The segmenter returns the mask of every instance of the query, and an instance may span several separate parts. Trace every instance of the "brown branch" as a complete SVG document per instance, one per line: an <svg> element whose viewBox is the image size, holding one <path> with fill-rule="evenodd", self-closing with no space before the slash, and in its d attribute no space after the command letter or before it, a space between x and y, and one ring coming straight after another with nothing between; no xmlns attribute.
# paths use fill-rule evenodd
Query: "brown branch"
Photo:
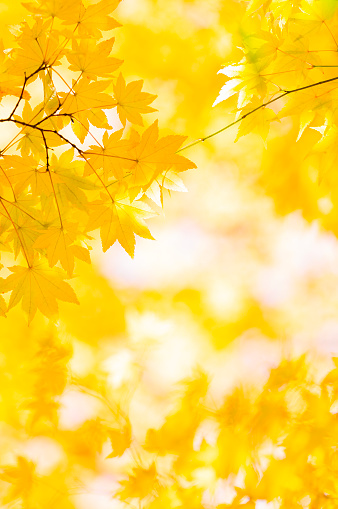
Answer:
<svg viewBox="0 0 338 509"><path fill-rule="evenodd" d="M42 63L38 69L37 69L27 77L25 72L24 74L25 78L24 77L24 82L22 87L20 95L17 102L9 116L5 119L0 119L0 122L3 122L11 120L18 107L20 103L23 98L24 91L28 81L36 74L40 72L42 70L46 68L46 64Z"/></svg>
<svg viewBox="0 0 338 509"><path fill-rule="evenodd" d="M41 132L43 139L45 147L46 155L46 170L48 173L55 200L56 205L58 212L61 229L63 229L63 225L60 208L59 205L55 189L52 177L50 170L49 159L49 149L44 131L42 130Z"/></svg>
<svg viewBox="0 0 338 509"><path fill-rule="evenodd" d="M20 103L23 98L23 96L28 79L25 72L24 77L24 81L19 98L10 115L9 114L9 118L13 118L12 117L15 113Z"/></svg>

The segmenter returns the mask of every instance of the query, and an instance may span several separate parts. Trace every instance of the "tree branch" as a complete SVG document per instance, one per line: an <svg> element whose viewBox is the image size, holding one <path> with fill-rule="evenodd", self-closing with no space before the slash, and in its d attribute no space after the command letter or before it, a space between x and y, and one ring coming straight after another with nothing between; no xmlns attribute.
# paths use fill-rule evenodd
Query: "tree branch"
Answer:
<svg viewBox="0 0 338 509"><path fill-rule="evenodd" d="M250 111L241 116L236 120L232 122L224 127L213 133L197 140L183 147L176 152L177 153L192 147L211 138L235 125L254 113L259 110L267 106L288 95L317 86L338 80L338 76L335 77L294 89L285 91L278 96L262 104Z"/></svg>

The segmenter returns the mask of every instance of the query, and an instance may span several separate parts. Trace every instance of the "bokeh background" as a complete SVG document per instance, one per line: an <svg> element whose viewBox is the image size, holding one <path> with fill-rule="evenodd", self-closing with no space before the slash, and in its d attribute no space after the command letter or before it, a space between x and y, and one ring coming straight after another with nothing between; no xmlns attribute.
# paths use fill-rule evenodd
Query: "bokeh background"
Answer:
<svg viewBox="0 0 338 509"><path fill-rule="evenodd" d="M310 163L303 163L306 140L294 145L295 129L290 119L275 124L268 138L268 150L259 136L253 133L236 141L236 127L185 151L199 168L182 175L186 189L164 195L164 210L157 206L158 216L148 222L156 241L138 239L133 261L117 243L104 255L99 248L93 250L93 266L80 263L74 284L81 306L61 305L59 322L48 325L40 315L29 328L18 309L0 322L1 350L0 464L12 464L18 455L33 461L39 477L47 480L36 488L37 506L107 509L126 506L114 495L134 465L150 470L153 460L167 480L172 462L152 455L159 442L167 443L169 453L183 460L174 470L186 478L166 501L148 501L147 496L129 497L131 507L202 507L216 507L234 499L233 485L240 485L241 464L247 465L245 453L232 450L232 459L227 466L217 464L217 453L208 450L218 437L214 425L207 416L185 422L191 409L184 398L215 410L236 387L257 397L273 371L284 362L293 362L306 352L314 382L333 365L331 357L338 354L338 243L333 231L332 206L325 185L318 184ZM188 136L187 143L220 129L234 119L235 102L212 106L225 79L216 73L223 65L241 58L239 46L245 4L230 0L123 0L115 15L124 26L116 31L115 56L125 59L123 69L126 79L145 79L144 90L158 95L154 105L159 111L146 117L150 125L157 117L162 135L176 133ZM0 4L1 28L23 16L18 1L12 5ZM117 439L105 429L126 429L131 422L133 447L123 452L123 431ZM176 416L159 435L149 435L149 429L161 429L168 415ZM45 395L55 403L46 407L41 398L41 385L45 383ZM106 459L120 445L123 454ZM0 487L6 498L8 486L2 479ZM274 434L260 424L267 439ZM134 492L144 494L135 481ZM53 358L49 352L52 344L56 350ZM262 498L259 508L269 506Z"/></svg>

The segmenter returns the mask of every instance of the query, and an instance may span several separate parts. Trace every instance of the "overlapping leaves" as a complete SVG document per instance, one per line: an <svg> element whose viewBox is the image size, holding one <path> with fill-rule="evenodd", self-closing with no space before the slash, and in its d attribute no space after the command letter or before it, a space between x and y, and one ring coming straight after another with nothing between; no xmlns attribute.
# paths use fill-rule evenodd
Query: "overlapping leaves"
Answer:
<svg viewBox="0 0 338 509"><path fill-rule="evenodd" d="M162 204L163 189L173 189L167 182L178 182L175 190L183 190L177 173L196 166L187 159L176 154L186 137L170 135L160 139L156 121L147 129L130 130L130 125L143 126L142 114L157 111L150 105L156 96L142 91L143 80L126 83L119 69L123 61L111 56L115 37L106 37L106 33L120 26L111 15L120 1L105 0L85 6L82 1L60 0L56 2L38 1L24 5L34 14L14 30L13 49L0 52L0 97L17 96L7 104L8 114L0 119L3 134L9 124L17 127L16 136L0 149L1 250L9 251L27 264L11 267L12 274L0 284L2 293L11 291L8 309L21 302L31 321L37 309L50 318L57 313L57 300L78 301L64 277L72 277L76 258L90 262L90 231L99 229L104 252L117 240L131 257L134 253L136 235L149 239L153 238L144 220L154 215L149 199ZM111 112L115 108L123 128L119 130ZM92 126L101 130L102 137L92 134ZM0 312L5 313L6 304L3 299ZM170 170L171 180L166 176Z"/></svg>

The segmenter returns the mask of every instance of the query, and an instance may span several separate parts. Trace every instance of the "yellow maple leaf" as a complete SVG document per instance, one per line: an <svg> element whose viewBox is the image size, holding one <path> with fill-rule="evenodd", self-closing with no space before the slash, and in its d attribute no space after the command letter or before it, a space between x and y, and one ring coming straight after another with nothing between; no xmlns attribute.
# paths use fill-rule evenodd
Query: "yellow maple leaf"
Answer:
<svg viewBox="0 0 338 509"><path fill-rule="evenodd" d="M44 139L49 147L60 146L63 142L57 135L55 132L50 132L50 126L46 123L43 124L44 128L49 129L48 132L43 133L30 125L36 122L43 122L43 109L40 104L32 110L29 102L27 102L24 107L21 116L16 115L12 118L17 121L19 126L26 124L22 128L21 134L23 135L18 144L21 150L22 155L26 156L31 153L39 158L45 155L46 149Z"/></svg>
<svg viewBox="0 0 338 509"><path fill-rule="evenodd" d="M0 479L12 485L4 501L5 503L12 502L21 496L25 501L29 496L33 487L35 466L34 463L21 456L17 456L17 466L6 466L2 468L2 473L0 473Z"/></svg>
<svg viewBox="0 0 338 509"><path fill-rule="evenodd" d="M196 165L186 158L177 154L176 153L186 138L185 136L171 135L158 139L159 134L158 129L158 123L156 120L149 128L145 130L141 138L135 131L132 135L132 138L136 143L135 147L130 151L131 157L135 161L135 165L129 178L129 183L130 187L147 188L158 175L163 171L167 171L173 166L180 171L192 168L196 168Z"/></svg>
<svg viewBox="0 0 338 509"><path fill-rule="evenodd" d="M135 244L135 234L148 239L154 239L144 221L146 219L156 215L149 206L140 201L131 202L129 198L122 195L120 196L116 195L113 201L109 201L105 198L92 203L91 206L92 211L90 215L87 230L91 231L100 227L102 246L104 252L118 240L121 245L132 258L134 256Z"/></svg>
<svg viewBox="0 0 338 509"><path fill-rule="evenodd" d="M133 148L134 143L130 140L121 139L123 133L123 129L114 132L109 136L106 130L103 136L102 144L100 146L92 145L88 151L86 151L86 163L84 175L86 176L92 174L94 170L98 170L106 184L111 176L120 179L124 177L125 170L129 170L133 167L135 163L130 153L131 148Z"/></svg>
<svg viewBox="0 0 338 509"><path fill-rule="evenodd" d="M117 102L117 111L123 125L125 125L127 120L135 124L143 126L143 122L141 113L146 113L158 111L148 105L158 96L141 91L143 84L143 80L134 81L126 84L122 74L120 74L114 87L114 96Z"/></svg>
<svg viewBox="0 0 338 509"><path fill-rule="evenodd" d="M1 167L4 171L14 187L15 193L20 194L31 185L31 191L33 195L39 195L44 194L48 196L52 191L50 180L48 174L44 169L40 168L37 160L31 156L26 156L24 159L16 155L6 155L1 162Z"/></svg>
<svg viewBox="0 0 338 509"><path fill-rule="evenodd" d="M28 100L29 100L31 96L30 95L26 90L22 93L20 89L16 87L12 87L2 86L0 84L0 100L5 96L10 95L18 97L22 96L23 99Z"/></svg>
<svg viewBox="0 0 338 509"><path fill-rule="evenodd" d="M100 31L107 31L122 25L109 15L116 9L121 0L103 0L93 5L89 5L86 9L81 1L78 5L79 9L63 12L60 16L66 25L72 24L76 24L79 31L80 36L91 36L100 39L102 35Z"/></svg>
<svg viewBox="0 0 338 509"><path fill-rule="evenodd" d="M175 171L169 170L165 172L152 182L152 183L147 189L145 193L147 197L154 201L157 205L163 207L163 189L167 189L170 193L171 190L179 192L188 192L182 180Z"/></svg>
<svg viewBox="0 0 338 509"><path fill-rule="evenodd" d="M39 69L44 65L58 65L59 47L59 35L53 32L47 37L47 31L50 25L50 20L43 22L42 18L38 18L32 28L26 23L24 23L22 29L20 37L18 37L19 47L13 50L13 59L11 67L9 69L9 73L16 76L21 76L25 74L27 78L34 74L30 80L34 80L37 78Z"/></svg>
<svg viewBox="0 0 338 509"><path fill-rule="evenodd" d="M116 38L112 38L97 44L93 41L81 40L80 45L74 38L72 50L66 53L67 58L70 64L69 69L76 72L81 72L83 76L95 80L99 77L111 77L111 73L117 69L121 65L123 61L110 56L111 51Z"/></svg>
<svg viewBox="0 0 338 509"><path fill-rule="evenodd" d="M241 116L243 116L243 119L240 124L238 130L236 141L242 136L254 132L258 134L262 137L263 141L265 141L269 132L270 122L277 119L276 114L269 108L265 107L261 107L260 108L261 104L257 98L256 98L247 105L241 112ZM248 113L253 111L253 113L248 115Z"/></svg>
<svg viewBox="0 0 338 509"><path fill-rule="evenodd" d="M5 293L12 290L9 302L8 310L19 304L22 299L22 309L27 313L29 322L32 320L38 308L47 318L52 318L56 316L58 311L57 299L78 304L75 293L69 284L62 280L62 273L56 269L50 269L44 261L36 261L30 267L16 266L10 267L12 274L5 279L0 279L0 292Z"/></svg>
<svg viewBox="0 0 338 509"><path fill-rule="evenodd" d="M139 467L135 467L127 480L120 481L121 489L118 493L119 498L123 500L138 498L142 499L151 495L158 485L156 465L152 463L149 468Z"/></svg>
<svg viewBox="0 0 338 509"><path fill-rule="evenodd" d="M49 171L52 172L55 190L62 207L66 209L71 204L82 210L86 210L88 199L85 191L94 190L97 186L92 182L90 178L85 178L80 175L80 172L83 172L83 163L74 159L74 150L71 149L63 153L58 159L53 153L50 159L50 164ZM49 177L49 185L50 195L52 191Z"/></svg>
<svg viewBox="0 0 338 509"><path fill-rule="evenodd" d="M63 223L62 227L51 226L41 235L37 239L34 244L34 248L41 249L46 249L47 257L50 267L53 267L59 261L69 277L72 275L74 268L74 256L76 256L77 251L73 249L74 245L73 244L78 234L77 225L72 223Z"/></svg>
<svg viewBox="0 0 338 509"><path fill-rule="evenodd" d="M95 126L101 128L110 128L103 110L115 107L115 100L108 94L102 92L109 86L110 80L92 82L87 78L82 78L77 82L74 81L71 92L59 94L62 103L61 114L67 114L75 120L72 124L73 131L82 143L89 132L89 122Z"/></svg>
<svg viewBox="0 0 338 509"><path fill-rule="evenodd" d="M34 2L23 3L26 9L35 14L48 18L52 17L52 18L56 17L61 19L65 19L73 17L77 15L80 8L81 0L44 0L43 2L39 2L33 3Z"/></svg>

